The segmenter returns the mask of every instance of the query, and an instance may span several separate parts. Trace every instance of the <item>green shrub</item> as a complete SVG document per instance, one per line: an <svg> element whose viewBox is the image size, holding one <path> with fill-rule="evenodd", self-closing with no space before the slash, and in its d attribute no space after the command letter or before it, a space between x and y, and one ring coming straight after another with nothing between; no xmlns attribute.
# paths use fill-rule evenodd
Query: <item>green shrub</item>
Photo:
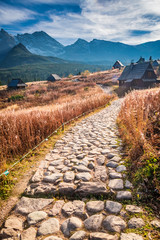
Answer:
<svg viewBox="0 0 160 240"><path fill-rule="evenodd" d="M22 95L14 95L12 96L7 100L12 101L18 101L23 99L25 97Z"/></svg>

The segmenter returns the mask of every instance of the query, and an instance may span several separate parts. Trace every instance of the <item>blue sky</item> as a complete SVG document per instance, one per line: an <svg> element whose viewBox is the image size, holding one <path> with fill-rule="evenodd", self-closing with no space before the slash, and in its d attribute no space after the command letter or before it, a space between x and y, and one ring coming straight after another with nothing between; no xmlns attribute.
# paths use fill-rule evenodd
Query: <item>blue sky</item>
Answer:
<svg viewBox="0 0 160 240"><path fill-rule="evenodd" d="M118 41L130 44L137 44L148 41L160 40L160 0L0 0L0 27L3 28L11 34L31 33L42 30L65 45L70 44L77 40L78 38L82 38L88 41L95 39L100 39L112 41Z"/></svg>

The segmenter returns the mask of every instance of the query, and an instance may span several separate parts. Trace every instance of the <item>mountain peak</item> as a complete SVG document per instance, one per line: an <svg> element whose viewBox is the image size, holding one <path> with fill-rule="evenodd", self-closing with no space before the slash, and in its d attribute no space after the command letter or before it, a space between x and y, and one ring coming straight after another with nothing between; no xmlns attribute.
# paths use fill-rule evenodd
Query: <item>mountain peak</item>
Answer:
<svg viewBox="0 0 160 240"><path fill-rule="evenodd" d="M21 43L18 44L11 49L9 53L12 54L16 55L19 54L31 55L31 54L25 46Z"/></svg>
<svg viewBox="0 0 160 240"><path fill-rule="evenodd" d="M79 37L75 43L89 43L85 40L80 38Z"/></svg>

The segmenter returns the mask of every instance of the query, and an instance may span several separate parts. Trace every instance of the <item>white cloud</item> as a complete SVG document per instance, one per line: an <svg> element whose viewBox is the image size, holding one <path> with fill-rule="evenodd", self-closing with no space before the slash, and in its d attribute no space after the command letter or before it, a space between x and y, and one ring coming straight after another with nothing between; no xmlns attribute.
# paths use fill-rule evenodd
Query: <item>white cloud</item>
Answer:
<svg viewBox="0 0 160 240"><path fill-rule="evenodd" d="M1 4L0 11L0 24L3 25L12 24L16 22L24 21L29 19L33 19L35 14L34 12L27 9L22 8L20 9L14 7L8 6L10 5L3 4L2 6Z"/></svg>
<svg viewBox="0 0 160 240"><path fill-rule="evenodd" d="M45 31L53 37L57 39L64 39L63 43L67 41L72 41L77 38L83 38L87 40L92 40L93 38L116 41L120 41L131 44L135 44L147 41L155 40L160 39L160 7L159 0L135 0L131 1L125 0L81 0L80 5L82 10L81 14L77 13L68 13L61 15L56 15L51 12L49 13L50 15L51 22L47 22L43 21L28 29L29 33L30 32L41 30ZM137 35L132 34L135 30L142 31L148 31L148 33L141 35ZM63 3L67 0L47 0L46 1ZM45 0L35 0L41 2ZM76 2L76 0L71 0L71 2ZM155 16L157 18L152 18Z"/></svg>

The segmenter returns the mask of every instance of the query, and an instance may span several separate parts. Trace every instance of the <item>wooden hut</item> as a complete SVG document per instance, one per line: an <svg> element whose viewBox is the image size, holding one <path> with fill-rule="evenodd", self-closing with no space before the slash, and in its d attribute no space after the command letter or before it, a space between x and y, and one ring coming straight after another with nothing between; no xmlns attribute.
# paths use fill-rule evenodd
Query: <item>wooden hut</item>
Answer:
<svg viewBox="0 0 160 240"><path fill-rule="evenodd" d="M155 73L151 63L149 62L144 62L142 63L132 63L128 66L126 66L118 80L119 80L119 86L125 85L125 86L133 88L147 88L151 86L157 82L157 77Z"/></svg>
<svg viewBox="0 0 160 240"><path fill-rule="evenodd" d="M28 85L26 84L20 79L12 79L10 83L8 85L8 89L15 89L24 88Z"/></svg>
<svg viewBox="0 0 160 240"><path fill-rule="evenodd" d="M60 81L61 80L61 76L60 78L57 74L51 74L47 79L47 80L52 82L56 81Z"/></svg>
<svg viewBox="0 0 160 240"><path fill-rule="evenodd" d="M160 60L158 59L159 60L154 60L152 64L152 66L156 68L160 66Z"/></svg>
<svg viewBox="0 0 160 240"><path fill-rule="evenodd" d="M113 68L116 69L120 69L124 67L124 65L118 60L114 63Z"/></svg>

